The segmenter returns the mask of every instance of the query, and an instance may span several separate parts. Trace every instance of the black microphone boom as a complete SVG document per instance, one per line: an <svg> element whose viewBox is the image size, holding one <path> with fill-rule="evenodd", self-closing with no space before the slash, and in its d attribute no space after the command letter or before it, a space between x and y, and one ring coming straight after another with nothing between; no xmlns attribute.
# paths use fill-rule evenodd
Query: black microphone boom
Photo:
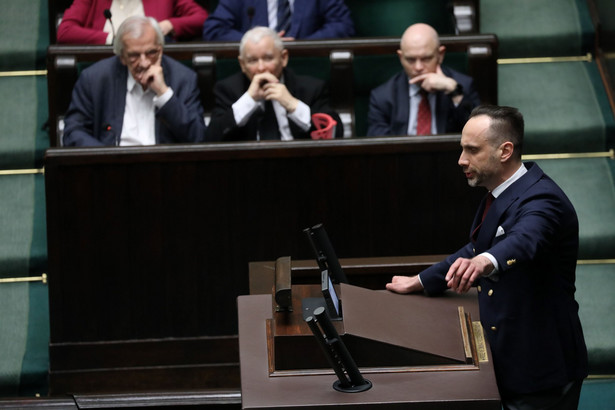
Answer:
<svg viewBox="0 0 615 410"><path fill-rule="evenodd" d="M110 23L112 31L112 45L115 38L115 31L114 26L112 20L112 15L110 10L108 9L104 9L103 13L106 20L107 19Z"/></svg>

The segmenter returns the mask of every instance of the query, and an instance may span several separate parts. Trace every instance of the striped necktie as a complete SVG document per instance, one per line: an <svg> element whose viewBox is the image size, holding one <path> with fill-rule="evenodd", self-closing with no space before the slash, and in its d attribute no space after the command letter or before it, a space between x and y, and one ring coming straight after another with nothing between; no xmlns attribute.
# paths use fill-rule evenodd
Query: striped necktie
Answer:
<svg viewBox="0 0 615 410"><path fill-rule="evenodd" d="M290 5L288 0L278 0L278 12L277 16L278 20L277 25L277 33L284 31L287 35L291 24L291 14Z"/></svg>

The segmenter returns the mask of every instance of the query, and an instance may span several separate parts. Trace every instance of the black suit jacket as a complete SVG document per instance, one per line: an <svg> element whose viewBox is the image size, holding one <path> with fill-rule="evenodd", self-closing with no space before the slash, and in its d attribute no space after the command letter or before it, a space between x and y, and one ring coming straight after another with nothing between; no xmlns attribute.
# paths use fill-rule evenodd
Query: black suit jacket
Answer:
<svg viewBox="0 0 615 410"><path fill-rule="evenodd" d="M254 113L245 125L241 127L237 126L233 113L232 106L249 88L250 81L241 71L219 82L214 86L215 104L206 137L206 141L245 141L256 140L259 113ZM336 137L342 137L343 129L339 116L329 108L328 99L328 91L326 85L323 81L307 76L295 75L291 69L284 69L283 73L285 86L293 96L309 106L312 114L320 112L330 114L337 122ZM289 124L294 139L305 139L310 138L310 133L314 128L313 126L308 132L304 131L290 119Z"/></svg>
<svg viewBox="0 0 615 410"><path fill-rule="evenodd" d="M392 77L388 81L372 90L369 103L367 136L407 135L409 116L409 86L407 74L403 70ZM465 124L472 109L480 104L480 97L474 87L472 78L466 75L445 66L440 66L445 75L454 79L463 87L464 98L456 108L450 96L442 92L436 92L436 121L439 134L460 132Z"/></svg>
<svg viewBox="0 0 615 410"><path fill-rule="evenodd" d="M71 103L66 115L63 146L86 146L119 145L122 130L126 100L128 69L120 61L119 57L114 56L100 61L89 67L82 72L73 90ZM161 63L167 85L173 89L174 94L170 100L155 113L155 131L156 143L200 142L204 139L205 128L196 73L182 64L169 57L163 55Z"/></svg>
<svg viewBox="0 0 615 410"><path fill-rule="evenodd" d="M420 279L428 294L438 294L447 288L445 276L450 266L459 257L470 258L487 251L498 261L499 269L496 277L481 277L477 282L481 321L492 351L496 376L500 390L509 394L524 394L563 386L571 381L582 380L588 373L587 352L578 312L579 307L574 297L578 242L578 222L575 210L563 191L534 163L526 163L528 172L506 189L493 202L482 224L477 238L443 261L420 273ZM477 211L470 233L481 223L485 200Z"/></svg>

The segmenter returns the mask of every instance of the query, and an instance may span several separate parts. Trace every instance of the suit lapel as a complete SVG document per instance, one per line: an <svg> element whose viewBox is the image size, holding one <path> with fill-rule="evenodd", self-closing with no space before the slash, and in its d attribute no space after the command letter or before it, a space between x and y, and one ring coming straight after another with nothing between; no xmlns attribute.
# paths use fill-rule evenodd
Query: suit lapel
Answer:
<svg viewBox="0 0 615 410"><path fill-rule="evenodd" d="M543 173L541 169L534 163L525 163L528 168L528 172L510 186L493 202L489 211L480 229L476 243L477 254L490 247L498 228L501 218L504 213L527 189L538 181L542 177ZM475 229L477 223L480 223L481 213L484 208L482 205L474 219L473 229Z"/></svg>
<svg viewBox="0 0 615 410"><path fill-rule="evenodd" d="M394 111L395 115L393 122L394 126L392 130L395 135L407 135L409 119L410 108L409 93L409 84L407 75L402 71L396 82L397 82L396 91L397 96L396 100L397 106Z"/></svg>
<svg viewBox="0 0 615 410"><path fill-rule="evenodd" d="M111 111L111 118L109 119L109 123L115 131L114 135L116 140L115 141L118 145L121 137L126 101L128 72L128 68L121 63L119 57L116 58L115 70L116 74L114 78L113 87L111 91L111 103L113 107Z"/></svg>

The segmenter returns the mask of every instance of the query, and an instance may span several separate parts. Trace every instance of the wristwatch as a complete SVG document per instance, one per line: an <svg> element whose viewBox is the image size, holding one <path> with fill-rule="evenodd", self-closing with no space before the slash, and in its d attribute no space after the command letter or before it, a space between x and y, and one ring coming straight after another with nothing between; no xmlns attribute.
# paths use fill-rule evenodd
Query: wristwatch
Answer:
<svg viewBox="0 0 615 410"><path fill-rule="evenodd" d="M457 83L457 85L455 89L451 92L448 95L452 98L456 97L460 95L463 95L463 88L461 84L459 83Z"/></svg>

